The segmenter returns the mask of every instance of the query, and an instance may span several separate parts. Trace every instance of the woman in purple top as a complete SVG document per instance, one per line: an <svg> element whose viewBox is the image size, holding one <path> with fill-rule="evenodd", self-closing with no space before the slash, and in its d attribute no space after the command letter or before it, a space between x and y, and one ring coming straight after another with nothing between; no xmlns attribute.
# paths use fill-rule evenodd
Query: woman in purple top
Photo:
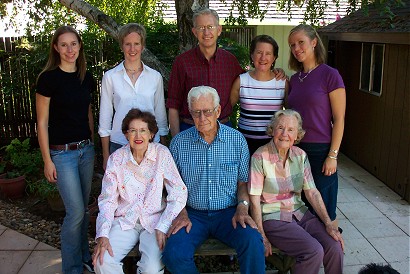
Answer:
<svg viewBox="0 0 410 274"><path fill-rule="evenodd" d="M342 79L337 70L325 64L326 51L318 34L311 26L301 24L291 30L288 39L291 52L289 62L289 67L297 72L290 79L289 93L286 106L299 112L303 118L306 134L303 140L299 145L307 154L310 162L315 183L322 196L329 214L334 226L339 227L336 218L336 212L338 181L337 174L337 158L343 135L346 100L345 87ZM310 209L313 208L307 203Z"/></svg>

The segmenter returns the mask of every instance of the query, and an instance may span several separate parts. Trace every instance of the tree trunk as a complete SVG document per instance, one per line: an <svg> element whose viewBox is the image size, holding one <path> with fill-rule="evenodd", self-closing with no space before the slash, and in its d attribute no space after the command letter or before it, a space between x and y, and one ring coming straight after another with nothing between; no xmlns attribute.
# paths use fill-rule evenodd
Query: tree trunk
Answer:
<svg viewBox="0 0 410 274"><path fill-rule="evenodd" d="M192 33L193 22L192 21L193 11L201 7L209 7L209 0L175 0L175 7L177 15L177 24L179 36L179 49L181 53L186 51L194 47L197 43L196 37Z"/></svg>
<svg viewBox="0 0 410 274"><path fill-rule="evenodd" d="M99 26L111 36L117 40L118 40L118 30L120 26L109 16L104 13L95 7L82 0L58 0L61 4L83 16L90 20ZM143 52L141 57L144 63L160 72L163 77L165 90L167 89L170 71L158 60L156 56L152 54L149 50L145 48Z"/></svg>

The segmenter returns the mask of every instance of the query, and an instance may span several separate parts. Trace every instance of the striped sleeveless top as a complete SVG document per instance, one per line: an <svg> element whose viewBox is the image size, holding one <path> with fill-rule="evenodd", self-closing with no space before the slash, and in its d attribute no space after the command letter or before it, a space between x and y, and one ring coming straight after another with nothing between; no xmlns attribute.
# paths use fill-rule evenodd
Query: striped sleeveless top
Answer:
<svg viewBox="0 0 410 274"><path fill-rule="evenodd" d="M286 81L273 79L269 81L259 81L252 78L248 72L240 75L240 89L239 93L240 111L240 115L238 123L238 128L246 138L257 139L264 139L271 138L266 133L266 128L269 123L271 118L276 111L282 109L284 101Z"/></svg>

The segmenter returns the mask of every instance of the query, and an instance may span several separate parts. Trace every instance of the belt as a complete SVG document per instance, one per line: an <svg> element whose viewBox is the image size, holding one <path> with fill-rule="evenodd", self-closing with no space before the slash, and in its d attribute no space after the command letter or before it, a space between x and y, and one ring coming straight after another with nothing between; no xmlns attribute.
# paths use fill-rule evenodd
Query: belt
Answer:
<svg viewBox="0 0 410 274"><path fill-rule="evenodd" d="M66 150L64 151L71 150L76 150L84 148L85 146L90 144L92 143L90 139L86 139L79 142L70 143L62 145L49 145L49 148L53 150Z"/></svg>
<svg viewBox="0 0 410 274"><path fill-rule="evenodd" d="M181 121L187 124L194 125L195 125L193 120L190 118L181 118ZM220 123L224 124L228 122L229 120L229 116L226 117L221 119L218 119Z"/></svg>

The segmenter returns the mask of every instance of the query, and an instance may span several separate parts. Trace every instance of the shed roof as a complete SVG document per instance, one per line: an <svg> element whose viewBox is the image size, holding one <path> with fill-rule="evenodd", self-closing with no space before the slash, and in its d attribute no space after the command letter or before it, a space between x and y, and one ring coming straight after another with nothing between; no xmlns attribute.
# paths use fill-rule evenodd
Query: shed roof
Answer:
<svg viewBox="0 0 410 274"><path fill-rule="evenodd" d="M306 8L306 3L301 7L294 5L292 6L291 11L292 19L288 21L288 16L286 12L279 11L277 5L278 0L259 0L258 3L260 8L267 11L263 20L255 19L248 19L248 25L266 25L270 24L283 25L296 25L302 22ZM337 6L332 0L326 1L327 7L325 10L324 23L327 24L333 22L337 19L346 15L348 6L348 0L339 0L339 5ZM229 16L230 8L232 5L232 0L226 0L224 4L222 1L210 0L209 3L209 7L217 11L221 19L225 19ZM170 20L176 20L175 0L161 0L161 3L166 4L168 8L164 12L164 18ZM236 7L233 11L233 15L237 17L239 14Z"/></svg>
<svg viewBox="0 0 410 274"><path fill-rule="evenodd" d="M330 24L319 29L318 32L323 35L327 35L329 39L351 41L376 42L387 43L410 44L410 0L403 0L404 6L390 8L395 15L392 21L388 21L387 15L382 15L380 10L374 5L369 6L368 11L368 16L362 9L352 13Z"/></svg>

